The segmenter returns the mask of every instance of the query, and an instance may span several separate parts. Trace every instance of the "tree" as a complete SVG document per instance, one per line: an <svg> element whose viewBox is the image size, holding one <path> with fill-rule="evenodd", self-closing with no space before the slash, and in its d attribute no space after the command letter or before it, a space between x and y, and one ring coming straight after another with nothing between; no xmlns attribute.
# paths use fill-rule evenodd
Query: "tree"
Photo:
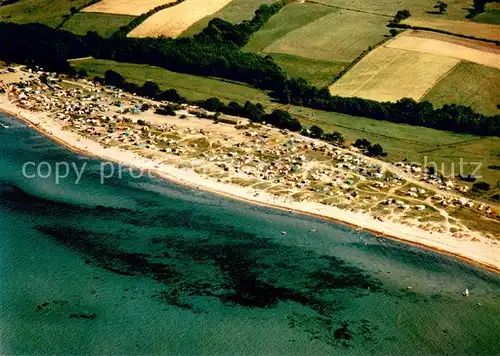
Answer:
<svg viewBox="0 0 500 356"><path fill-rule="evenodd" d="M214 97L215 98L210 98L205 100L205 101L200 104L201 107L209 111L216 112L220 111L221 108L225 106L224 105L219 99Z"/></svg>
<svg viewBox="0 0 500 356"><path fill-rule="evenodd" d="M244 106L242 116L246 117L251 120L249 121L256 122L260 122L264 121L264 117L265 113L264 107L259 103L260 104L254 104L249 101L247 101Z"/></svg>
<svg viewBox="0 0 500 356"><path fill-rule="evenodd" d="M388 155L383 151L383 149L381 145L377 143L378 144L370 145L368 148L368 154L372 156L384 156Z"/></svg>
<svg viewBox="0 0 500 356"><path fill-rule="evenodd" d="M169 116L176 116L176 113L172 107L168 106L163 106L163 107L156 109L155 112L157 114Z"/></svg>
<svg viewBox="0 0 500 356"><path fill-rule="evenodd" d="M444 2L444 1L438 0L436 5L433 7L438 9L440 14L446 13L448 5Z"/></svg>
<svg viewBox="0 0 500 356"><path fill-rule="evenodd" d="M485 8L485 4L486 0L475 0L473 1L474 9L475 14L478 14L484 12Z"/></svg>
<svg viewBox="0 0 500 356"><path fill-rule="evenodd" d="M355 147L368 149L371 145L371 142L366 139L362 138L363 139L357 139L354 144Z"/></svg>
<svg viewBox="0 0 500 356"><path fill-rule="evenodd" d="M390 29L390 31L389 31L392 37L398 36L397 35L401 32L395 29Z"/></svg>
<svg viewBox="0 0 500 356"><path fill-rule="evenodd" d="M398 10L393 20L391 21L394 23L398 23L403 20L411 16L409 10L405 9L403 10Z"/></svg>
<svg viewBox="0 0 500 356"><path fill-rule="evenodd" d="M77 73L80 77L87 77L87 71L84 69L82 68L78 70Z"/></svg>
<svg viewBox="0 0 500 356"><path fill-rule="evenodd" d="M473 189L477 191L486 191L490 189L490 185L486 182L478 182L473 184Z"/></svg>
<svg viewBox="0 0 500 356"><path fill-rule="evenodd" d="M342 144L345 142L345 138L338 132L331 132L333 133L328 133L324 134L323 139L330 142L336 142L340 144Z"/></svg>
<svg viewBox="0 0 500 356"><path fill-rule="evenodd" d="M310 132L309 137L314 138L322 138L324 133L324 130L321 128L315 125L312 125L309 130Z"/></svg>
<svg viewBox="0 0 500 356"><path fill-rule="evenodd" d="M270 114L264 116L263 119L268 123L278 128L284 129L288 129L291 131L299 131L303 128L300 123L297 119L292 117L287 111L276 109Z"/></svg>
<svg viewBox="0 0 500 356"><path fill-rule="evenodd" d="M115 86L119 88L123 88L125 83L125 80L123 76L122 76L118 73L112 70L107 70L105 73L105 84Z"/></svg>
<svg viewBox="0 0 500 356"><path fill-rule="evenodd" d="M169 101L177 103L185 103L187 100L183 97L174 89L168 89L158 95L158 99L161 100Z"/></svg>
<svg viewBox="0 0 500 356"><path fill-rule="evenodd" d="M153 99L157 97L160 92L160 90L159 86L155 83L151 81L148 81L144 83L144 84L141 88L140 92L142 96L145 96Z"/></svg>

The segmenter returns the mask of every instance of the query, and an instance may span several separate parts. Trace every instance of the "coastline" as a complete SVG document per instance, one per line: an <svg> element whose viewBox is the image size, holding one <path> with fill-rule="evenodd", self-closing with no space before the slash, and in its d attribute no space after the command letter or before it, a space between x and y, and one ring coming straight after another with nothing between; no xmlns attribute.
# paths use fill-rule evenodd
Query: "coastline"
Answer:
<svg viewBox="0 0 500 356"><path fill-rule="evenodd" d="M26 123L31 127L61 145L73 151L83 155L111 161L124 165L149 171L159 177L181 185L195 188L227 198L234 199L257 205L310 216L368 232L374 235L409 244L450 256L500 274L500 246L490 239L483 238L476 241L460 240L446 233L430 232L414 227L391 221L379 221L365 213L353 212L334 207L312 202L291 202L262 191L256 197L254 189L218 182L213 179L206 178L189 169L177 168L171 165L163 164L158 165L155 161L138 155L132 152L114 147L106 148L96 142L65 130L44 113L34 113L20 108L9 102L5 95L0 95L0 112L18 119Z"/></svg>

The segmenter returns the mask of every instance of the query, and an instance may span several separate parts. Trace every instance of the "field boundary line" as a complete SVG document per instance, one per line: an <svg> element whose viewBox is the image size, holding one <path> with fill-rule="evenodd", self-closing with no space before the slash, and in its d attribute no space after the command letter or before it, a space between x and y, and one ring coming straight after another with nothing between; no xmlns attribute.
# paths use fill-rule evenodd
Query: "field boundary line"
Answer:
<svg viewBox="0 0 500 356"><path fill-rule="evenodd" d="M303 1L306 3L310 3L322 6L328 7L345 10L347 11L351 11L355 12L368 14L377 16L386 17L392 19L393 15L382 14L373 12L365 11L357 9L344 7L334 5L326 4L312 0L307 0Z"/></svg>
<svg viewBox="0 0 500 356"><path fill-rule="evenodd" d="M350 70L370 53L377 49L379 47L383 45L393 39L394 38L385 38L380 41L374 45L370 46L359 55L351 62L341 71L335 75L328 86L329 87L336 83L339 80Z"/></svg>
<svg viewBox="0 0 500 356"><path fill-rule="evenodd" d="M432 89L436 86L447 76L464 61L463 60L459 60L456 64L452 66L449 70L442 74L435 83L426 90L416 101L420 102Z"/></svg>
<svg viewBox="0 0 500 356"><path fill-rule="evenodd" d="M368 79L364 81L361 85L356 88L350 93L349 92L349 97L355 95L371 82L375 79L375 77L383 71L385 70L400 58L400 57L396 56L389 61L384 63L373 72ZM373 53L375 51L373 51L369 53Z"/></svg>
<svg viewBox="0 0 500 356"><path fill-rule="evenodd" d="M405 142L424 145L425 144L430 144L427 142L425 142L407 139L403 139L399 137L381 134L381 133L372 132L367 130L357 129L346 125L334 123L330 123L326 121L317 119L309 118L300 114L292 113L292 115L297 117L307 122L314 123L324 124L328 126L334 126L347 129L358 132L365 133L372 135L386 138L391 139L396 139L400 141ZM388 122L384 120L379 120L373 119L375 121L383 121ZM424 128L426 127L420 126L415 126ZM439 146L435 148L436 150ZM479 139L483 139L482 137Z"/></svg>
<svg viewBox="0 0 500 356"><path fill-rule="evenodd" d="M82 57L78 58L68 59L67 62L72 63L70 62L83 61L93 59L94 59L93 57L89 56L87 57Z"/></svg>
<svg viewBox="0 0 500 356"><path fill-rule="evenodd" d="M395 23L391 22L386 26L392 28L408 29L424 31L434 32L453 36L467 39L479 41L496 44L496 45L500 45L500 41L468 35L460 34L443 30L428 27L416 26L405 24Z"/></svg>
<svg viewBox="0 0 500 356"><path fill-rule="evenodd" d="M439 145L435 148L416 152L420 154L423 153L434 152L439 150L442 149L451 148L455 148L455 147L470 143L484 140L488 138L489 137L480 137L469 140L461 141L448 144Z"/></svg>
<svg viewBox="0 0 500 356"><path fill-rule="evenodd" d="M76 14L78 13L85 8L95 4L101 1L102 0L92 0L87 3L75 9L77 10L73 12L71 12L71 10L69 15L63 15L63 20L55 29L57 30L62 29L67 22Z"/></svg>

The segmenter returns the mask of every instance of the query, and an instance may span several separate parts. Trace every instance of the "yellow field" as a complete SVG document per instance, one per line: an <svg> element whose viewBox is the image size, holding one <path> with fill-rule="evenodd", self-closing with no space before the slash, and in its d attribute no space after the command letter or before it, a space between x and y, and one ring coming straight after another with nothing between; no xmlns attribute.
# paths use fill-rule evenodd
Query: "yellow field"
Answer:
<svg viewBox="0 0 500 356"><path fill-rule="evenodd" d="M85 8L81 11L86 12L94 12L114 14L131 15L137 16L147 12L152 9L158 6L170 3L176 0L103 0L95 4Z"/></svg>
<svg viewBox="0 0 500 356"><path fill-rule="evenodd" d="M349 97L358 97L380 101L396 101L401 98L408 97L418 100L457 64L461 61L453 58L431 54L384 47L380 47L370 53L339 80L330 87L330 92L334 95Z"/></svg>
<svg viewBox="0 0 500 356"><path fill-rule="evenodd" d="M158 12L149 18L129 33L128 37L154 37L163 36L175 38L179 35L193 24L206 16L210 15L219 10L232 1L230 0L187 0L177 5Z"/></svg>
<svg viewBox="0 0 500 356"><path fill-rule="evenodd" d="M401 23L413 26L425 27L447 31L452 33L483 38L500 41L500 26L491 24L479 23L467 21L455 21L440 19L426 19L410 17Z"/></svg>
<svg viewBox="0 0 500 356"><path fill-rule="evenodd" d="M451 36L440 35L433 38L429 37L425 38L420 36L416 36L411 32L407 32L384 45L389 48L412 51L431 54L468 61L494 68L500 69L500 50L488 45L483 46L477 41L458 39ZM442 39L449 39L449 41L445 41Z"/></svg>

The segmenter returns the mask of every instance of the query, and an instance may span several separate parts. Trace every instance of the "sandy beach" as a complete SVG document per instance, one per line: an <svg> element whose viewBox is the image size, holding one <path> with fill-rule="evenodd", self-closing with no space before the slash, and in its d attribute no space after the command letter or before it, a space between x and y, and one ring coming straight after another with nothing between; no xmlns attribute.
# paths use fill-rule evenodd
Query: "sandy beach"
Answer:
<svg viewBox="0 0 500 356"><path fill-rule="evenodd" d="M500 273L500 246L494 241L485 237L477 236L472 240L465 240L452 236L452 234L426 231L420 228L387 220L380 221L365 213L354 212L314 202L304 201L300 202L294 201L251 188L224 183L197 174L194 170L187 168L179 168L140 156L134 152L116 147L104 147L99 143L81 136L73 132L63 129L62 124L43 113L35 113L18 107L9 101L6 95L0 95L0 111L23 120L35 129L74 151L104 160L108 160L128 166L152 171L156 175L174 182L209 192L259 205L291 211L302 214L306 214L363 229L377 235L416 245L456 257L466 261Z"/></svg>

